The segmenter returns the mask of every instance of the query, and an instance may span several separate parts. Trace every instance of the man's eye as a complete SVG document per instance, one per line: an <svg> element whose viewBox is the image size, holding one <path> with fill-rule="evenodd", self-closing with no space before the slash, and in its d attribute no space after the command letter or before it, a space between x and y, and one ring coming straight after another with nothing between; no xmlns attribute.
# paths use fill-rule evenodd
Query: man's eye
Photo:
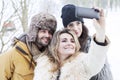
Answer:
<svg viewBox="0 0 120 80"><path fill-rule="evenodd" d="M49 34L53 35L53 32L51 31L49 31Z"/></svg>
<svg viewBox="0 0 120 80"><path fill-rule="evenodd" d="M41 30L41 32L45 33L46 31L45 30Z"/></svg>

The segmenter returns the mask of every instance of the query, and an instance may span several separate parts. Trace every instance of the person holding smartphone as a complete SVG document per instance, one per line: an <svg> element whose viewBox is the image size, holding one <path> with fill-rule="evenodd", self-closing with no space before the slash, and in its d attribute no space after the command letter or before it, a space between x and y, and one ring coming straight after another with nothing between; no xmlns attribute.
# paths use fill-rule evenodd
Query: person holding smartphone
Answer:
<svg viewBox="0 0 120 80"><path fill-rule="evenodd" d="M91 38L88 34L88 30L84 23L83 17L84 18L94 19L95 22L97 20L99 24L96 26L99 26L104 27L105 25L105 19L103 10L95 9L91 8L87 9L89 8L84 8L76 6L72 4L68 4L64 6L63 6L62 10L62 14L61 16L64 27L65 28L67 28L74 31L76 33L81 46L80 51L82 51L89 54L89 47L92 47L90 46L91 42ZM106 58L106 64L105 62L104 66L100 72L92 77L90 80L113 80L112 74L110 69L109 64ZM102 35L104 32L101 31ZM85 12L80 12L83 11ZM80 11L77 11L78 10Z"/></svg>

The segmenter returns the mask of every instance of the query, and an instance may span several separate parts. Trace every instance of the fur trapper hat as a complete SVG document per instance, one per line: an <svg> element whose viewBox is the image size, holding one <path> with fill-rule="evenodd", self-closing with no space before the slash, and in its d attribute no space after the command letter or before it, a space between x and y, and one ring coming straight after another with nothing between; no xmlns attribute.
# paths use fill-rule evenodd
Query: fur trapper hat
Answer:
<svg viewBox="0 0 120 80"><path fill-rule="evenodd" d="M33 41L34 42L36 40L37 36L38 30L42 29L46 29L52 32L52 34L56 31L57 23L57 22L56 18L52 15L48 13L40 13L34 16L33 17L31 20L30 28L28 34L28 39L31 43Z"/></svg>

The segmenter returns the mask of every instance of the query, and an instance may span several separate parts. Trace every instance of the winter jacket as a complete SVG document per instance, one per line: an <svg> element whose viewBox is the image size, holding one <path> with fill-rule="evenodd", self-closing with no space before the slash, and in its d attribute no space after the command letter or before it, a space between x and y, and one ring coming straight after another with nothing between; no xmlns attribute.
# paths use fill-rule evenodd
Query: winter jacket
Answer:
<svg viewBox="0 0 120 80"><path fill-rule="evenodd" d="M0 80L33 80L33 71L35 66L35 62L33 61L31 62L31 61L32 57L29 52L27 47L26 44L20 41L17 41L16 45L10 49L10 50L5 53L2 53L0 56ZM31 64L30 66L30 62Z"/></svg>
<svg viewBox="0 0 120 80"><path fill-rule="evenodd" d="M109 45L103 46L99 45L95 42L92 39L91 45L93 46L91 46L88 54L81 52L75 57L71 60L67 60L60 69L60 70L53 72L51 72L52 65L53 65L49 59L46 55L38 58L37 63L37 65L34 72L35 76L34 74L34 79L32 80L88 80L93 76L97 74L103 67L106 60L106 56L107 50ZM57 79L57 76L59 76L59 79ZM108 43L110 42L108 41L107 41Z"/></svg>
<svg viewBox="0 0 120 80"><path fill-rule="evenodd" d="M97 75L93 76L90 80L113 80L113 78L110 68L110 66L107 60L106 61L103 68L102 69Z"/></svg>
<svg viewBox="0 0 120 80"><path fill-rule="evenodd" d="M112 71L111 73L109 62L108 64L108 60L107 59L104 65L104 66L101 71L90 79L91 80L113 80ZM84 52L87 52L88 53L91 41L91 37L88 37L86 47L85 45Z"/></svg>

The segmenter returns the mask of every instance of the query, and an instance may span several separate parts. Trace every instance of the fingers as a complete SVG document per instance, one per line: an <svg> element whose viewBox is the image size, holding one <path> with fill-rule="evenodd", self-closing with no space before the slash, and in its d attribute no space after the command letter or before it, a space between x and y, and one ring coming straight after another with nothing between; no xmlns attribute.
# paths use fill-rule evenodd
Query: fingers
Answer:
<svg viewBox="0 0 120 80"><path fill-rule="evenodd" d="M104 10L100 8L95 7L94 10L100 13L100 18L97 20L99 25L104 27L105 25L105 20L104 16L105 18L104 14Z"/></svg>
<svg viewBox="0 0 120 80"><path fill-rule="evenodd" d="M104 17L104 12L102 8L100 11L100 17Z"/></svg>
<svg viewBox="0 0 120 80"><path fill-rule="evenodd" d="M100 17L104 16L104 10L100 8L96 7L93 7L93 8L95 11L100 13Z"/></svg>
<svg viewBox="0 0 120 80"><path fill-rule="evenodd" d="M100 19L98 21L101 26L105 26L105 18L103 9L101 9L100 12Z"/></svg>

